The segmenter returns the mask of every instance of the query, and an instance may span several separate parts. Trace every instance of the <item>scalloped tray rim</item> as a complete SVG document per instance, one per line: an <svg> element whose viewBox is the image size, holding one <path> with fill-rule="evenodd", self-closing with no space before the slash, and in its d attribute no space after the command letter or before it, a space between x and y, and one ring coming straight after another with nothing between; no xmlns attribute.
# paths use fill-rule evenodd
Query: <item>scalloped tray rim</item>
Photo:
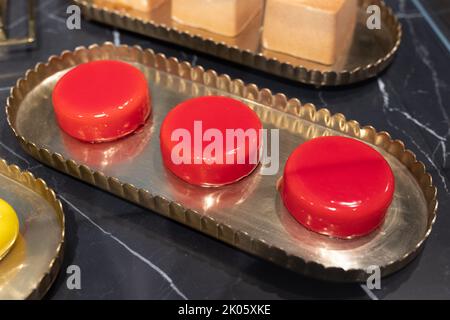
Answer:
<svg viewBox="0 0 450 320"><path fill-rule="evenodd" d="M56 250L54 258L49 263L48 271L43 275L41 279L37 280L35 285L29 292L24 295L25 298L33 300L43 298L50 288L55 280L61 267L64 255L65 239L65 217L61 201L58 199L53 189L49 188L44 180L36 177L30 171L23 171L16 165L9 165L6 160L0 158L0 174L17 182L37 194L47 202L49 203L57 215L61 228L61 240Z"/></svg>

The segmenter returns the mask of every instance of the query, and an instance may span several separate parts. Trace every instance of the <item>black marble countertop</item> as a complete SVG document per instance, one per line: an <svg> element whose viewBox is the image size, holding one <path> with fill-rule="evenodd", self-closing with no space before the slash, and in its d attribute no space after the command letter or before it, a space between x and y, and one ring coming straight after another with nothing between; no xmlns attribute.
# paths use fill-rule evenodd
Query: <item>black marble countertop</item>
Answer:
<svg viewBox="0 0 450 320"><path fill-rule="evenodd" d="M7 124L5 116L0 117L0 157L31 171L55 189L63 202L67 221L67 241L63 269L47 296L48 299L134 299L291 299L336 298L380 299L450 298L450 179L450 52L432 27L434 15L449 18L448 8L434 10L426 6L423 12L418 0L388 1L398 15L404 27L404 37L399 53L392 66L378 78L350 87L319 90L284 80L164 43L83 20L81 30L69 31L66 27L66 9L70 2L63 0L40 0L37 9L38 44L33 48L0 49L0 100L5 101L10 88L25 71L52 55L77 46L110 41L126 44L136 44L227 74L288 95L346 115L350 119L390 132L393 137L403 140L427 166L439 190L439 208L437 221L422 253L409 265L399 272L382 280L381 289L372 291L358 284L336 284L312 280L241 252L213 239L39 164L22 150ZM10 31L18 34L25 30L26 20L20 9L21 1L14 1ZM70 265L78 265L81 269L82 290L68 290L66 268Z"/></svg>

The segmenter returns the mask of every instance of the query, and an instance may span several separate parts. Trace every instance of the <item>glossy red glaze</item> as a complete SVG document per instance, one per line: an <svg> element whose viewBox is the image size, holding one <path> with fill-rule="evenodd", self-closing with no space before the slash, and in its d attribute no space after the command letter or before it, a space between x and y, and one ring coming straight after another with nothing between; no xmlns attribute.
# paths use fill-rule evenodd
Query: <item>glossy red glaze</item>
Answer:
<svg viewBox="0 0 450 320"><path fill-rule="evenodd" d="M394 175L389 165L382 155L374 149L366 144L355 139L340 137L320 137L306 142L298 147L290 156L286 164L281 189L282 199L286 207L296 220L311 230L323 234L339 238L350 238L368 234L380 225L383 221L388 208L392 201L395 187Z"/></svg>
<svg viewBox="0 0 450 320"><path fill-rule="evenodd" d="M68 134L80 140L90 142L99 142L115 140L133 132L144 123L150 113L149 92L145 76L141 71L129 64L123 62L110 60L100 60L79 65L68 72L57 82L52 95L54 109L59 126Z"/></svg>
<svg viewBox="0 0 450 320"><path fill-rule="evenodd" d="M259 159L259 153L262 143L261 135L262 125L256 113L243 103L234 99L218 96L206 96L188 100L178 105L168 113L162 124L160 134L161 153L165 166L178 177L191 184L205 186L217 186L232 183L248 175L257 167ZM204 134L212 129L222 136L220 152L207 152L208 146L217 139L205 139ZM240 139L233 139L233 143L227 143L227 130L237 130L240 129L255 133L250 138ZM189 141L176 135L177 129L189 135ZM186 142L187 147L180 151L180 144ZM242 160L238 163L238 154L243 155ZM227 156L234 159L227 162Z"/></svg>

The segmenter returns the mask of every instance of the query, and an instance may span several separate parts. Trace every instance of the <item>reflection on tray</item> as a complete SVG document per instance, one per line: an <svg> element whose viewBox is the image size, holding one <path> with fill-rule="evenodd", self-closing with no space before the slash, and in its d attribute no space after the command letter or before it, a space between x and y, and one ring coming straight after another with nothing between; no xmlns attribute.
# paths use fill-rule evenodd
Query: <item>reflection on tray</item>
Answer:
<svg viewBox="0 0 450 320"><path fill-rule="evenodd" d="M78 162L101 169L101 170L108 166L122 163L133 160L136 157L143 151L150 140L153 130L154 131L152 117L146 123L146 124L130 135L118 140L104 143L95 143L95 144L83 142L71 137L61 130L62 141L68 152L73 159Z"/></svg>
<svg viewBox="0 0 450 320"><path fill-rule="evenodd" d="M332 115L326 110L317 111L312 105L302 104L296 98L288 101L284 95L271 95L269 90L246 84L241 81L232 81L226 76L218 77L214 71L207 72L137 47L115 47L111 44L78 49L74 54L69 52L36 70L28 72L24 82L15 87L7 105L9 123L30 154L46 164L122 197L260 257L268 259L288 268L324 279L355 281L365 280L367 267L375 264L381 266L384 275L394 272L409 262L428 235L435 218L436 198L436 189L422 163L418 162L412 152L406 151L402 142L392 140L388 134L379 132L370 127L361 128L357 122L346 120L343 115ZM51 100L51 88L63 71L77 63L85 62L84 56L91 60L99 58L113 58L136 64L145 70L152 90L153 118L156 134L163 119L173 107L193 93L203 95L208 92L230 96L248 103L257 113L267 129L276 128L280 130L280 174L290 153L306 139L326 134L351 136L370 144L384 154L395 174L397 195L392 204L393 214L388 214L393 220L386 220L380 232L372 234L375 238L358 246L346 248L344 253L337 243L329 243L331 238L303 239L308 233L302 233L299 240L280 219L280 205L275 187L277 176L263 176L256 172L232 186L214 189L193 187L168 174L165 170L161 158L158 138L151 139L140 156L122 164L106 166L102 173L118 180L105 184L103 179L96 181L97 167L91 166L86 174L80 170L73 170L70 153L58 134L59 129L54 118ZM290 219L289 225L299 228L298 223ZM354 270L350 272L346 266L351 266ZM214 220L201 219L207 216Z"/></svg>
<svg viewBox="0 0 450 320"><path fill-rule="evenodd" d="M204 213L233 207L238 205L245 201L254 191L261 177L258 171L260 167L258 167L250 175L237 182L221 187L202 187L191 185L177 177L169 171L165 170L165 177L174 195L176 201L183 204L183 206L194 209Z"/></svg>
<svg viewBox="0 0 450 320"><path fill-rule="evenodd" d="M377 229L371 233L365 236L352 239L337 239L311 231L306 228L295 220L291 214L287 211L279 194L277 194L276 209L281 223L287 232L301 244L311 247L315 247L324 251L347 251L353 248L358 248L371 241L376 237L381 229Z"/></svg>
<svg viewBox="0 0 450 320"><path fill-rule="evenodd" d="M27 250L26 242L22 235L19 234L15 243L11 250L0 262L0 287L2 287L3 283L12 279L17 272L21 269L25 260L26 254L26 248Z"/></svg>

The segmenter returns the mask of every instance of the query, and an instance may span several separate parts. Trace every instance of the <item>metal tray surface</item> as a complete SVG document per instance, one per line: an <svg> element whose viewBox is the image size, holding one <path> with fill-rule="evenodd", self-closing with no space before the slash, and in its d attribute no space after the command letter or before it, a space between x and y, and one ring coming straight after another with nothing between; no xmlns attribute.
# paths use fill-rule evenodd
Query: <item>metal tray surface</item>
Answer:
<svg viewBox="0 0 450 320"><path fill-rule="evenodd" d="M64 52L61 56L52 56L46 64L41 63L27 73L12 90L7 105L8 121L24 149L41 162L121 197L150 209L245 251L288 268L316 278L339 281L364 281L367 277L367 268L373 265L379 266L384 277L407 264L417 253L430 232L436 216L436 188L422 163L417 161L414 154L405 148L401 141L393 140L387 132L378 132L372 127L360 127L356 121L347 121L342 114L331 115L327 109L316 110L312 104L303 104L297 99L288 100L282 93L274 95L267 89L258 89L256 85L250 84L208 71L138 47L118 46L108 43ZM395 196L384 223L379 229L365 237L349 240L339 240L316 234L305 229L287 213L280 199L276 186L288 156L298 145L309 139L324 135L346 135L366 142L383 154L392 167L396 180ZM191 186L174 177L163 167L159 146L159 127L167 112L180 102L191 97L211 94L229 96L243 101L258 114L265 128L280 128L280 167L277 175L267 176L260 174L261 167L246 178L234 184L218 188L204 188ZM131 136L114 142L98 144L86 144L73 139L60 130L55 120L51 100L52 89L58 79L74 65L98 59L115 59L129 62L141 69L146 75L152 95L153 113L146 125Z"/></svg>
<svg viewBox="0 0 450 320"><path fill-rule="evenodd" d="M54 191L48 188L42 179L37 179L29 172L23 172L16 166L7 164L4 160L0 159L0 197L8 202L15 210L18 216L20 225L20 233L10 252L0 261L0 300L21 299L39 299L43 297L50 287L57 275L61 265L63 254L65 231L64 215L61 203L56 197Z"/></svg>

